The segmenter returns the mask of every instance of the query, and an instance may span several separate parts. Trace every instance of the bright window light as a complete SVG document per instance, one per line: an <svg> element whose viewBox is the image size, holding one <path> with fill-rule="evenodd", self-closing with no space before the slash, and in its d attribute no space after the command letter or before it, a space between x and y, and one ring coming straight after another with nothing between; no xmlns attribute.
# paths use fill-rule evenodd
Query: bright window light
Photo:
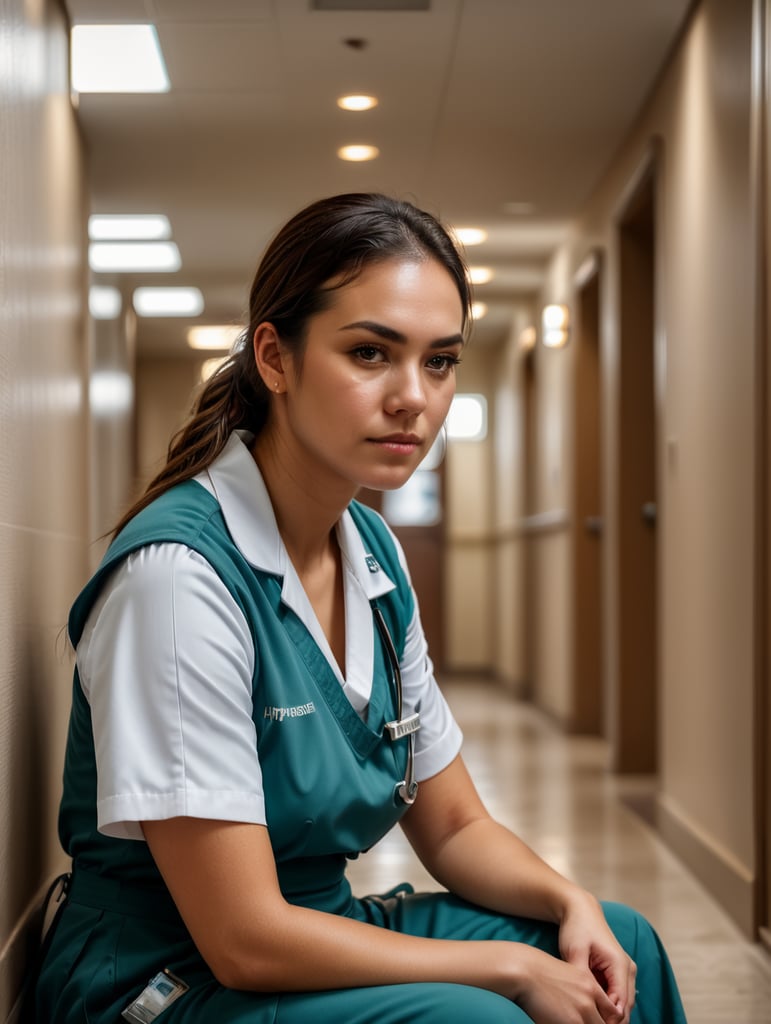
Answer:
<svg viewBox="0 0 771 1024"><path fill-rule="evenodd" d="M133 305L137 315L149 317L172 316L198 316L204 311L203 295L198 288L188 287L141 287L136 289L133 294Z"/></svg>
<svg viewBox="0 0 771 1024"><path fill-rule="evenodd" d="M358 144L344 146L337 150L337 154L340 159L357 162L367 161L376 158L379 154L378 148L371 145Z"/></svg>
<svg viewBox="0 0 771 1024"><path fill-rule="evenodd" d="M447 426L448 438L456 440L481 440L485 438L487 433L487 405L486 398L480 394L457 394L453 399L447 419Z"/></svg>
<svg viewBox="0 0 771 1024"><path fill-rule="evenodd" d="M488 307L486 303L480 301L476 301L472 303L471 314L474 321L480 320L488 313Z"/></svg>
<svg viewBox="0 0 771 1024"><path fill-rule="evenodd" d="M181 259L176 243L166 242L92 242L89 247L89 265L95 272L171 272L179 270L181 266Z"/></svg>
<svg viewBox="0 0 771 1024"><path fill-rule="evenodd" d="M187 342L190 348L201 350L230 350L243 331L243 327L236 325L196 325L187 331Z"/></svg>
<svg viewBox="0 0 771 1024"><path fill-rule="evenodd" d="M89 288L89 313L95 320L108 320L115 319L120 315L122 308L122 297L120 292L116 287L94 285Z"/></svg>
<svg viewBox="0 0 771 1024"><path fill-rule="evenodd" d="M488 237L487 231L483 229L475 227L459 227L453 229L453 233L458 240L465 246L471 246L483 243Z"/></svg>
<svg viewBox="0 0 771 1024"><path fill-rule="evenodd" d="M159 214L115 215L94 214L89 217L89 238L93 241L138 241L164 240L171 238L171 226L167 216Z"/></svg>
<svg viewBox="0 0 771 1024"><path fill-rule="evenodd" d="M472 284L484 284L489 282L494 276L491 268L483 266L473 266L469 268L469 274Z"/></svg>
<svg viewBox="0 0 771 1024"><path fill-rule="evenodd" d="M369 110L377 106L378 101L375 97L368 95L346 95L341 97L337 101L337 105L342 109L349 111L364 111Z"/></svg>
<svg viewBox="0 0 771 1024"><path fill-rule="evenodd" d="M155 27L149 24L109 25L74 25L71 34L72 87L79 93L155 93L169 91L170 84Z"/></svg>

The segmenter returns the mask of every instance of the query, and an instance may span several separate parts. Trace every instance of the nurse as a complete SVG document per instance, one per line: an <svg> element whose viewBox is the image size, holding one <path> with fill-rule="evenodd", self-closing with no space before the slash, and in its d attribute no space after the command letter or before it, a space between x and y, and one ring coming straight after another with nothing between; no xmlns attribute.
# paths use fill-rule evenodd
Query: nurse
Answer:
<svg viewBox="0 0 771 1024"><path fill-rule="evenodd" d="M114 1024L121 1020L169 1024L236 1024L528 1022L539 1024L681 1024L685 1019L666 955L648 922L624 906L603 904L550 868L486 811L463 764L460 731L435 681L401 548L380 517L354 500L360 487L388 490L403 485L431 447L449 410L468 320L469 292L465 267L449 236L434 218L407 203L375 194L351 194L315 202L292 219L271 243L255 276L243 343L202 390L190 421L172 441L166 465L119 525L103 563L73 606L68 629L77 657L60 818L60 839L74 861L69 891L40 973L32 1019L39 1024ZM345 878L346 860L366 850L397 823L445 893L414 895L408 885L379 897L356 898Z"/></svg>

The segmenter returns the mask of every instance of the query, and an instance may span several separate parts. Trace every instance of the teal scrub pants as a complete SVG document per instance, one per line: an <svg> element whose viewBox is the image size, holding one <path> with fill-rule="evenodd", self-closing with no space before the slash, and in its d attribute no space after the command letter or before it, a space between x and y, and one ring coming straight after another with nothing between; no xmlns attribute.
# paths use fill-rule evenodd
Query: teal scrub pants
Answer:
<svg viewBox="0 0 771 1024"><path fill-rule="evenodd" d="M111 912L71 901L63 914L53 945L68 951L69 976L47 1008L38 1007L37 1021L49 1024L120 1024L120 1013L142 988L142 982L127 996L126 981L146 980L165 965L190 985L190 989L158 1017L159 1024L407 1024L526 1024L532 1019L509 1000L490 991L462 984L418 983L315 992L268 995L225 989L212 977L180 923ZM490 913L445 893L401 894L354 901L352 916L383 927L418 936L465 940L505 940L527 943L557 956L557 929L554 925ZM631 1024L685 1024L686 1020L670 965L658 937L644 918L621 904L604 903L603 910L620 943L638 965L637 1001ZM142 962L143 951L165 947L165 959ZM55 973L66 966L53 950L47 967Z"/></svg>

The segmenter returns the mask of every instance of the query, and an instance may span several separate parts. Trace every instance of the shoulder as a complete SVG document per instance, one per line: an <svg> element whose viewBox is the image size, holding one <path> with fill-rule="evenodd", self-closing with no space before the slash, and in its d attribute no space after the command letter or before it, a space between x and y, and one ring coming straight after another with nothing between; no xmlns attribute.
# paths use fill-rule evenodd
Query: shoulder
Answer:
<svg viewBox="0 0 771 1024"><path fill-rule="evenodd" d="M143 572L134 575L137 584L151 587L181 568L180 560L189 563L189 551L196 551L225 580L227 576L227 563L233 559L228 553L231 546L218 503L208 491L195 481L190 480L171 488L134 516L110 545L99 567L74 602L69 619L69 633L73 644L77 644L89 611L107 582L129 557L140 551L150 551L156 546L169 546L161 557L147 555L139 560Z"/></svg>

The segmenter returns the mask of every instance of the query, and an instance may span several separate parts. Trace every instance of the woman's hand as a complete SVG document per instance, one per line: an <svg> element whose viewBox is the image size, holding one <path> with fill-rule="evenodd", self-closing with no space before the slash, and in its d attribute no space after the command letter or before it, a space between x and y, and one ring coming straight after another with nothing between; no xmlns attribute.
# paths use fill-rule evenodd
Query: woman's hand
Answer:
<svg viewBox="0 0 771 1024"><path fill-rule="evenodd" d="M568 903L560 924L559 943L561 955L567 963L580 969L586 974L591 974L605 993L614 1010L613 1015L601 1017L610 1024L628 1024L635 997L636 965L618 943L607 924L601 908L596 899L587 892L579 889Z"/></svg>
<svg viewBox="0 0 771 1024"><path fill-rule="evenodd" d="M628 1012L623 1014L585 965L569 963L532 947L518 945L517 985L510 997L538 1024L624 1024L628 1024Z"/></svg>

